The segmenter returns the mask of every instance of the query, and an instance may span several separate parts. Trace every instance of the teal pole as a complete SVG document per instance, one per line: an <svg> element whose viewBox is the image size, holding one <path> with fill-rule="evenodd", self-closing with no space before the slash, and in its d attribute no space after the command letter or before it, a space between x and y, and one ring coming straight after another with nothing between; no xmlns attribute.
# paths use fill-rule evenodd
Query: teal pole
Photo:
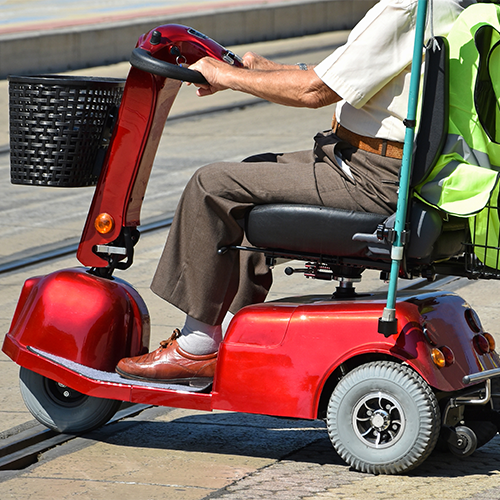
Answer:
<svg viewBox="0 0 500 500"><path fill-rule="evenodd" d="M407 118L405 122L406 126L401 170L395 223L394 227L395 237L391 251L391 267L386 306L379 321L378 331L387 337L397 333L396 303L397 285L401 261L403 257L403 233L405 229L407 209L409 198L409 191L411 164L415 131L415 126L419 91L427 9L427 0L418 0L415 34L415 40L410 80L409 97Z"/></svg>

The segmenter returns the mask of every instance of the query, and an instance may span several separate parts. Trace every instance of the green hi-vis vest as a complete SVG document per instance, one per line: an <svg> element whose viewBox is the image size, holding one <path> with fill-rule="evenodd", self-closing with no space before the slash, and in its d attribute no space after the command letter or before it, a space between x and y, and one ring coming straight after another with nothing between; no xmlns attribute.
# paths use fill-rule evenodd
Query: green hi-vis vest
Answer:
<svg viewBox="0 0 500 500"><path fill-rule="evenodd" d="M494 4L474 4L463 11L454 24L447 38L450 52L449 81L449 125L448 134L442 154L428 177L416 188L416 196L450 214L469 218L475 254L486 266L500 268L497 250L489 251L486 247L495 248L499 246L500 234L500 220L498 211L500 155L500 7Z"/></svg>

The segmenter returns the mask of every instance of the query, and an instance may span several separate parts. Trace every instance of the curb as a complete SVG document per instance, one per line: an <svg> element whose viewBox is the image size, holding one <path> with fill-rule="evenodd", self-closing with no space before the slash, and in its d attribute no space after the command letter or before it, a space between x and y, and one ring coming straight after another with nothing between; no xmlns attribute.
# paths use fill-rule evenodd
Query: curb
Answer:
<svg viewBox="0 0 500 500"><path fill-rule="evenodd" d="M127 60L140 35L162 24L182 24L194 27L224 45L233 45L301 36L329 31L351 29L378 0L299 0L292 1L219 8L167 15L96 24L86 24L47 31L31 31L0 35L0 80L11 74L31 74L63 71L115 63Z"/></svg>

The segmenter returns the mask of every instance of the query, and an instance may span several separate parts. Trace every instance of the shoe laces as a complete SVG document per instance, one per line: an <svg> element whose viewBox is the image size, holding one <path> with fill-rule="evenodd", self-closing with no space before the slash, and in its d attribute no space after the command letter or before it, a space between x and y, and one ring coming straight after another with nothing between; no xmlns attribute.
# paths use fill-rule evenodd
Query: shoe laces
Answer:
<svg viewBox="0 0 500 500"><path fill-rule="evenodd" d="M181 332L177 327L173 332L170 338L167 339L160 342L160 347L161 349L165 349L169 347L175 340L181 336Z"/></svg>

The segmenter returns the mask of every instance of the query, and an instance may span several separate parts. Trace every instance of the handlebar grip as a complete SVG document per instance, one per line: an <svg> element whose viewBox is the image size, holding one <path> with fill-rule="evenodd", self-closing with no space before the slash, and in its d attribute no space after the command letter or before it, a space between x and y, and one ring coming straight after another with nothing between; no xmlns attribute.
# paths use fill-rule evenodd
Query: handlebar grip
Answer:
<svg viewBox="0 0 500 500"><path fill-rule="evenodd" d="M208 83L204 76L200 72L192 70L164 61L157 59L144 49L140 48L135 48L132 52L130 60L131 65L143 71L165 77L192 83L199 84L206 84Z"/></svg>

